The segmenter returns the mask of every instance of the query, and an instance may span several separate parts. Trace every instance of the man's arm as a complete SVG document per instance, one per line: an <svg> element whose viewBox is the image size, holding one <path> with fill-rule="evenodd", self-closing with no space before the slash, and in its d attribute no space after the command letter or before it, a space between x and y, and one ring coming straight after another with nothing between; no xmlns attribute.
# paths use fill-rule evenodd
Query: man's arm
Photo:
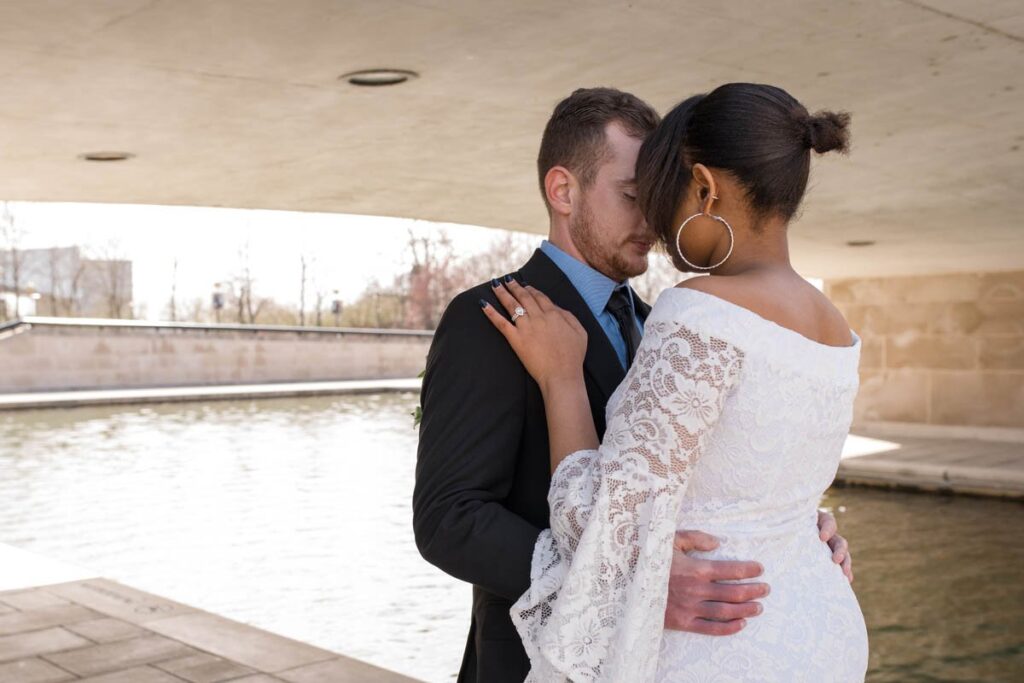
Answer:
<svg viewBox="0 0 1024 683"><path fill-rule="evenodd" d="M528 375L505 340L479 310L479 289L461 294L449 305L436 331L430 348L421 394L422 417L413 500L413 524L417 545L423 557L449 574L513 601L528 589L532 554L540 530L503 506L512 484L525 416ZM494 305L494 294L487 292L483 295Z"/></svg>

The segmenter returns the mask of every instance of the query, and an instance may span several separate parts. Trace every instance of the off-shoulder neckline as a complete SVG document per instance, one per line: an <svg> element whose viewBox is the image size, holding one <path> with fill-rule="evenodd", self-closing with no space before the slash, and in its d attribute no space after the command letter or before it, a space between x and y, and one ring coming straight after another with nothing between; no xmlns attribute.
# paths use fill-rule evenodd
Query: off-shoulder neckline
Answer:
<svg viewBox="0 0 1024 683"><path fill-rule="evenodd" d="M762 316L754 311L741 305L707 292L687 287L672 286L664 291L670 291L691 292L697 294L701 297L712 300L732 309L735 309L748 316L752 319L800 340L819 349L836 352L849 352L859 350L861 339L854 330L850 329L853 340L852 344L844 346L838 346L822 343L794 330Z"/></svg>

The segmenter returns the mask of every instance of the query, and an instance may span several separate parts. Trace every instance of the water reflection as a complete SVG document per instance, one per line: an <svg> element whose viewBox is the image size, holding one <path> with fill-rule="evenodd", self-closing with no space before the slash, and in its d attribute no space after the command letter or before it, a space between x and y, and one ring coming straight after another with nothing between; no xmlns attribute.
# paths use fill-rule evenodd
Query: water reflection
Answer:
<svg viewBox="0 0 1024 683"><path fill-rule="evenodd" d="M419 559L410 532L410 505L416 436L409 414L415 395L394 395L0 413L0 541L85 566L116 580L430 681L455 680L469 618L469 589ZM1019 578L1024 552L1019 542L1024 507L1012 503L849 489L831 491L827 500L855 548L858 595L867 615L872 640L871 681L1015 680L1024 665L1024 585Z"/></svg>

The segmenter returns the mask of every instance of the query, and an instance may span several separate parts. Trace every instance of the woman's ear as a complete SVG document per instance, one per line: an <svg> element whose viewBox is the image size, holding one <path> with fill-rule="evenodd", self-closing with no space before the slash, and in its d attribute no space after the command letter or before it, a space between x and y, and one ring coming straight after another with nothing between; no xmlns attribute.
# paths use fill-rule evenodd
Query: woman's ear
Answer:
<svg viewBox="0 0 1024 683"><path fill-rule="evenodd" d="M560 214L567 215L571 212L572 204L571 190L575 180L570 171L563 166L554 166L547 171L544 180L545 195L552 212Z"/></svg>
<svg viewBox="0 0 1024 683"><path fill-rule="evenodd" d="M706 214L710 212L711 207L714 201L718 199L717 192L717 185L713 175L707 167L700 163L696 163L691 170L698 189L698 193L702 206L702 212Z"/></svg>

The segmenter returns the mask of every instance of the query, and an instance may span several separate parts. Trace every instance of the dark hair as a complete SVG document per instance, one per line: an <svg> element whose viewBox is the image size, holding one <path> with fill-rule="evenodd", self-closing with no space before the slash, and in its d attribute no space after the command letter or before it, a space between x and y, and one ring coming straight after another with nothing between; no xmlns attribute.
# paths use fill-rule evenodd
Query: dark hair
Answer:
<svg viewBox="0 0 1024 683"><path fill-rule="evenodd" d="M544 181L546 174L552 167L563 166L571 171L586 189L593 181L600 163L607 155L605 128L611 122L620 123L629 135L643 139L658 125L659 117L652 107L634 95L611 88L578 89L557 104L544 130L537 161L540 189L547 203Z"/></svg>
<svg viewBox="0 0 1024 683"><path fill-rule="evenodd" d="M760 216L777 215L788 221L796 214L805 192L809 175L811 149L821 153L837 150L848 152L850 114L825 111L810 115L805 107L781 88L761 84L731 83L719 87L709 93L688 98L674 108L642 145L637 162L638 202L649 224L674 254L675 214L692 178L692 166L697 163L729 171L746 190L752 207Z"/></svg>

